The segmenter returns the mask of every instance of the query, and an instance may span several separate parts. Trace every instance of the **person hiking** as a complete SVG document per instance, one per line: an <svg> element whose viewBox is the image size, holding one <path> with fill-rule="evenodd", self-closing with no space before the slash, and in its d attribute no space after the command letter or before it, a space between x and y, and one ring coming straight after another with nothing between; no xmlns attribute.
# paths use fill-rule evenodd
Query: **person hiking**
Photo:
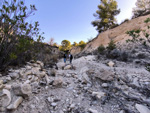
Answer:
<svg viewBox="0 0 150 113"><path fill-rule="evenodd" d="M72 54L69 54L70 65L71 63L72 65L72 61L73 57Z"/></svg>
<svg viewBox="0 0 150 113"><path fill-rule="evenodd" d="M66 57L67 57L65 53L64 55L64 63L66 63Z"/></svg>

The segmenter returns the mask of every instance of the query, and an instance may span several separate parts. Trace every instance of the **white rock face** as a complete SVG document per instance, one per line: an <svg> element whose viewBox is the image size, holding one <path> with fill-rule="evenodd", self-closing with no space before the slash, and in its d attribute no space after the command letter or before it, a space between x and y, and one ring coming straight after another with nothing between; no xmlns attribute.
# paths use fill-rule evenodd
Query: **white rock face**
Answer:
<svg viewBox="0 0 150 113"><path fill-rule="evenodd" d="M145 106L140 104L136 104L135 106L137 110L141 113L150 113L150 110Z"/></svg>

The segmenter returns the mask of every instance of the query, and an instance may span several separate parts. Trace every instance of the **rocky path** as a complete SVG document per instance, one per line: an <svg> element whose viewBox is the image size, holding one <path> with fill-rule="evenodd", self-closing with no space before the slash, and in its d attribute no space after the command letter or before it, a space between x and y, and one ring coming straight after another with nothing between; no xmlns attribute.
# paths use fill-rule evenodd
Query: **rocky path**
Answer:
<svg viewBox="0 0 150 113"><path fill-rule="evenodd" d="M112 62L106 61L97 61L95 56L88 56L73 60L73 64L65 66L61 59L57 64L58 70L50 68L44 68L43 62L29 62L26 66L16 70L10 69L8 75L0 77L0 111L3 113L150 113L150 98L149 100L150 92L150 73L143 67L138 66L133 64L116 61Z"/></svg>

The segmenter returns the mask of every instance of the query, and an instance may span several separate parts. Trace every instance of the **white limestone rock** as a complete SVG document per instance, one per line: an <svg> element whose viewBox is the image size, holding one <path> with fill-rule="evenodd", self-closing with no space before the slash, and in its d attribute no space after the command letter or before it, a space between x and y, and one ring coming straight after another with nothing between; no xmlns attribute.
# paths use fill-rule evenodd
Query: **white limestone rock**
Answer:
<svg viewBox="0 0 150 113"><path fill-rule="evenodd" d="M11 90L12 86L13 85L7 85L7 83L4 87L5 89L10 90Z"/></svg>
<svg viewBox="0 0 150 113"><path fill-rule="evenodd" d="M64 67L64 70L67 70L72 69L72 66L70 65L68 65Z"/></svg>
<svg viewBox="0 0 150 113"><path fill-rule="evenodd" d="M8 110L13 110L17 109L20 104L22 103L23 99L22 97L16 97L18 98L7 107Z"/></svg>
<svg viewBox="0 0 150 113"><path fill-rule="evenodd" d="M19 96L28 97L31 93L31 86L28 84L18 84L13 86L12 87L13 91L15 95Z"/></svg>
<svg viewBox="0 0 150 113"><path fill-rule="evenodd" d="M12 79L19 78L19 74L15 72L13 73L9 73L9 75Z"/></svg>
<svg viewBox="0 0 150 113"><path fill-rule="evenodd" d="M11 92L9 90L5 89L3 89L3 95L1 99L0 97L0 104L3 104L1 105L0 106L5 107L6 107L10 104L11 100Z"/></svg>
<svg viewBox="0 0 150 113"><path fill-rule="evenodd" d="M91 113L100 113L98 111L91 108L90 107L88 111Z"/></svg>
<svg viewBox="0 0 150 113"><path fill-rule="evenodd" d="M100 99L106 95L104 92L92 92L92 96L94 96L98 99Z"/></svg>
<svg viewBox="0 0 150 113"><path fill-rule="evenodd" d="M114 72L106 70L99 70L101 71L97 71L95 75L95 77L100 79L104 81L113 81L114 79L114 75L115 77Z"/></svg>
<svg viewBox="0 0 150 113"><path fill-rule="evenodd" d="M53 86L58 87L62 87L63 83L63 79L59 77L60 78L55 78L53 82Z"/></svg>
<svg viewBox="0 0 150 113"><path fill-rule="evenodd" d="M137 110L141 113L150 113L150 110L145 106L140 104L136 104L135 106Z"/></svg>
<svg viewBox="0 0 150 113"><path fill-rule="evenodd" d="M107 83L103 83L102 86L103 88L107 88L108 86L108 84Z"/></svg>
<svg viewBox="0 0 150 113"><path fill-rule="evenodd" d="M110 67L114 67L115 63L111 61L110 61L106 64Z"/></svg>

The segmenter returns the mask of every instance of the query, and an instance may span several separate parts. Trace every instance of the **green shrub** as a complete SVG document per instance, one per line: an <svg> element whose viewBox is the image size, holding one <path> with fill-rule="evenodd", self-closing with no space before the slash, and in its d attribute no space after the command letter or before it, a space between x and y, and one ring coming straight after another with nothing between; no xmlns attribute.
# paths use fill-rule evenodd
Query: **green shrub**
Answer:
<svg viewBox="0 0 150 113"><path fill-rule="evenodd" d="M116 45L113 40L111 40L107 47L108 50L111 51L114 49L116 49Z"/></svg>
<svg viewBox="0 0 150 113"><path fill-rule="evenodd" d="M98 52L101 54L104 52L105 48L102 44L98 47Z"/></svg>
<svg viewBox="0 0 150 113"><path fill-rule="evenodd" d="M15 53L11 53L10 56L10 60L12 60L17 59L17 55Z"/></svg>

